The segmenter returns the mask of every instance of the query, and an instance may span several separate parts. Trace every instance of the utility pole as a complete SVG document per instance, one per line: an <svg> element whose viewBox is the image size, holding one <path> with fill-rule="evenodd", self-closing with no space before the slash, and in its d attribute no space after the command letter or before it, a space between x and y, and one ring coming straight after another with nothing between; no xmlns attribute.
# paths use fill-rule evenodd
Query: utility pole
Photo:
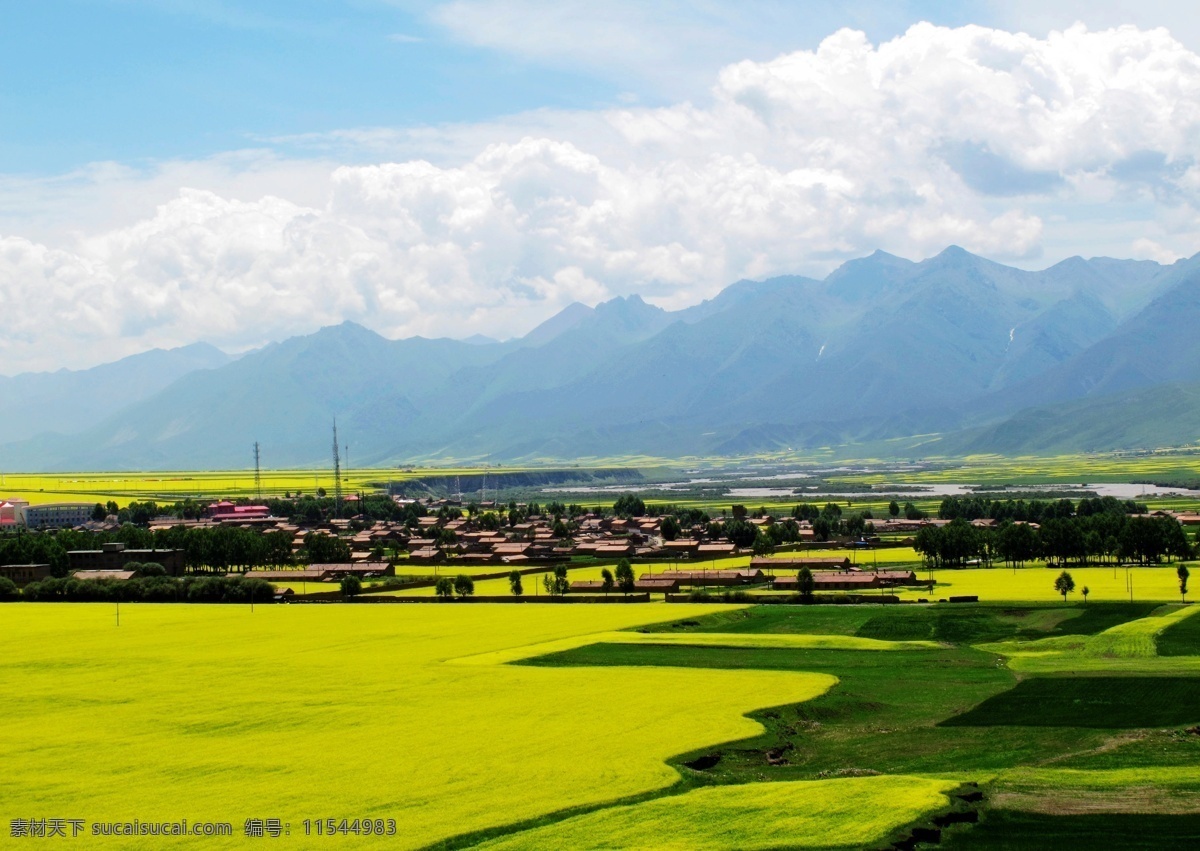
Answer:
<svg viewBox="0 0 1200 851"><path fill-rule="evenodd" d="M340 517L342 496L341 489L341 475L340 452L336 424L336 417L333 420L333 452L334 474L334 510L335 516Z"/></svg>
<svg viewBox="0 0 1200 851"><path fill-rule="evenodd" d="M260 447L259 442L255 441L254 446L255 478L255 487L256 499L261 502L262 496L260 458Z"/></svg>

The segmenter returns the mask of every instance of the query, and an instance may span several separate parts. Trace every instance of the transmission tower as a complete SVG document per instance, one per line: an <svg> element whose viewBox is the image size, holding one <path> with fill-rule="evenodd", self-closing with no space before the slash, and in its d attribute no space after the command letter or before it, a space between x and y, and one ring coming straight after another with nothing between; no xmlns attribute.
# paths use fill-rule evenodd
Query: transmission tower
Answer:
<svg viewBox="0 0 1200 851"><path fill-rule="evenodd" d="M262 497L260 458L260 447L257 441L254 444L255 479L254 479L256 499L261 501Z"/></svg>
<svg viewBox="0 0 1200 851"><path fill-rule="evenodd" d="M334 473L334 482L335 516L340 516L342 496L341 479L340 449L337 435L336 418L333 419L333 451Z"/></svg>

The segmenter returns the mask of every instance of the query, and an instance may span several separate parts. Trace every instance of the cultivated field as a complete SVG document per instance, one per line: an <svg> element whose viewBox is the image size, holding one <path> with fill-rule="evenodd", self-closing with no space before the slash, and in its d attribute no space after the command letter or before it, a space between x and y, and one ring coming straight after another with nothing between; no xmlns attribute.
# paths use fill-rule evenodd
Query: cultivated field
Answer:
<svg viewBox="0 0 1200 851"><path fill-rule="evenodd" d="M222 498L257 497L253 468L229 471L121 472L100 472L43 474L7 473L0 477L0 497L20 497L34 504L65 501L104 502L112 499L123 505L132 500L171 503L189 498L200 500ZM335 487L332 468L315 469L261 470L261 496L266 497L282 497L285 493L314 495L320 487L332 494ZM391 481L398 482L416 478L477 474L479 469L453 468L435 468L399 469L393 468L343 468L342 485L345 494L371 489L371 483ZM488 468L491 474L511 472L508 468Z"/></svg>
<svg viewBox="0 0 1200 851"><path fill-rule="evenodd" d="M391 847L861 848L888 844L950 812L981 822L944 828L948 847L1053 847L1046 838L1082 834L1127 838L1119 847L1185 848L1200 811L1200 709L1200 621L1191 606L1151 603L1059 603L988 606L437 605L213 606L122 606L79 604L13 604L0 607L0 687L8 710L0 738L0 807L3 817L229 821L236 836L155 840L144 847L232 847L264 842L241 836L246 818L278 818L290 826L292 847L307 847L303 819L396 819ZM320 838L322 847L381 845L381 840L351 834ZM129 847L129 841L88 838L97 847Z"/></svg>
<svg viewBox="0 0 1200 851"><path fill-rule="evenodd" d="M756 708L811 699L833 685L833 677L816 673L624 669L596 671L450 663L458 657L701 612L690 607L314 606L237 607L136 605L122 607L120 627L110 606L18 604L1 607L0 693L5 694L6 722L0 730L0 795L5 817L226 820L278 817L291 823L294 838L304 818L396 818L399 833L390 845L414 847L454 835L660 789L678 778L664 760L681 751L753 734L761 728L743 715ZM220 839L192 839L194 847L222 847ZM354 835L328 844L356 845Z"/></svg>

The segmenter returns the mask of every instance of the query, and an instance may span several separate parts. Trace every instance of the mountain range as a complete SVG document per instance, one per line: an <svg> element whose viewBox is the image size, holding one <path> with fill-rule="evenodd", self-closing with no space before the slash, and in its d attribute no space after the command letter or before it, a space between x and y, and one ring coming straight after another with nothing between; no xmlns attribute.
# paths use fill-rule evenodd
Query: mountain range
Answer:
<svg viewBox="0 0 1200 851"><path fill-rule="evenodd" d="M348 322L268 346L234 359L205 344L145 353L94 369L0 377L0 407L9 426L0 449L4 470L243 468L257 440L267 466L327 464L333 417L355 466L441 459L509 461L640 455L732 455L864 443L921 435L922 455L1087 451L1180 445L1200 441L1200 315L1200 255L1168 265L1145 261L1071 258L1039 272L1015 269L953 247L918 263L880 252L848 262L822 280L792 276L733 283L710 301L669 312L629 295L591 307L575 303L518 340L388 339ZM913 442L899 441L895 452L909 456Z"/></svg>

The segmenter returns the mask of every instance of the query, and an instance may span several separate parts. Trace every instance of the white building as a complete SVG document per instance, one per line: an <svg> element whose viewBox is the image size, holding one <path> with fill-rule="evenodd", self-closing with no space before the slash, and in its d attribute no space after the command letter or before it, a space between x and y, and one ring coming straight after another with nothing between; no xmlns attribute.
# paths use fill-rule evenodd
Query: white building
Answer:
<svg viewBox="0 0 1200 851"><path fill-rule="evenodd" d="M57 528L68 528L82 525L90 520L95 504L81 503L49 503L45 504L18 506L16 512L17 523L32 529Z"/></svg>

